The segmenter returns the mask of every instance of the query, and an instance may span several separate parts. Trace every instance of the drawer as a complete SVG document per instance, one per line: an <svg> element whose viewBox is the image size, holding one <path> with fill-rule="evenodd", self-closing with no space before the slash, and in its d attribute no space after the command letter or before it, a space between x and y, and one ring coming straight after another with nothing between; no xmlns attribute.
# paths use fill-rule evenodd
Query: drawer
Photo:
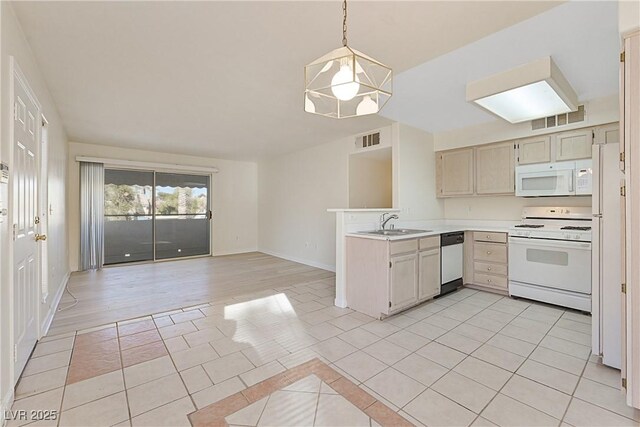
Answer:
<svg viewBox="0 0 640 427"><path fill-rule="evenodd" d="M504 276L497 276L486 274L478 273L474 273L474 283L480 285L488 286L507 289L508 287L508 279Z"/></svg>
<svg viewBox="0 0 640 427"><path fill-rule="evenodd" d="M474 262L474 269L475 273L488 274L500 275L507 276L507 264L495 264L479 262Z"/></svg>
<svg viewBox="0 0 640 427"><path fill-rule="evenodd" d="M507 243L507 233L485 232L473 232L473 237L474 241L487 242Z"/></svg>
<svg viewBox="0 0 640 427"><path fill-rule="evenodd" d="M500 263L507 263L507 246L502 244L482 243L474 243L474 260L480 261L484 261Z"/></svg>
<svg viewBox="0 0 640 427"><path fill-rule="evenodd" d="M421 250L426 249L435 248L440 246L440 236L438 235L436 236L432 236L419 239L419 249Z"/></svg>
<svg viewBox="0 0 640 427"><path fill-rule="evenodd" d="M392 255L416 251L418 250L418 239L409 239L411 240L389 241L390 247L390 255Z"/></svg>

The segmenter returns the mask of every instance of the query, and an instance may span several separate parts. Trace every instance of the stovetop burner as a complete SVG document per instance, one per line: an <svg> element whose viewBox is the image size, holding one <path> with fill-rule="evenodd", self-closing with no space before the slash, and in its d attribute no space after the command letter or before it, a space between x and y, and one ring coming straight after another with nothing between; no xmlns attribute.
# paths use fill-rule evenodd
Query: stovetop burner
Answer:
<svg viewBox="0 0 640 427"><path fill-rule="evenodd" d="M583 231L587 231L591 230L591 227L583 226L567 226L560 228L563 230L570 230Z"/></svg>
<svg viewBox="0 0 640 427"><path fill-rule="evenodd" d="M516 228L534 228L532 229L543 228L544 226L545 225L538 224L521 224L513 226Z"/></svg>

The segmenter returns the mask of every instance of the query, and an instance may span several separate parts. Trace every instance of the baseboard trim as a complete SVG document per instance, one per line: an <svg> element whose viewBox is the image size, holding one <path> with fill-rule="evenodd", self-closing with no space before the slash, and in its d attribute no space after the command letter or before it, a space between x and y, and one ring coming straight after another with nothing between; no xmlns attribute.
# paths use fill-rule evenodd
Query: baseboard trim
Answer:
<svg viewBox="0 0 640 427"><path fill-rule="evenodd" d="M249 248L245 249L242 249L229 251L213 252L211 256L215 257L220 256L235 255L254 252L258 252L260 251L256 248Z"/></svg>
<svg viewBox="0 0 640 427"><path fill-rule="evenodd" d="M46 335L50 327L63 295L69 280L71 272L69 270L63 278L59 287L53 299L52 303L46 316L41 325L40 332L40 338Z"/></svg>
<svg viewBox="0 0 640 427"><path fill-rule="evenodd" d="M272 251L262 249L258 249L258 251L269 255L295 262L317 268L329 271L334 272L336 271L335 266L304 259L291 256Z"/></svg>
<svg viewBox="0 0 640 427"><path fill-rule="evenodd" d="M5 416L11 408L14 400L14 390L12 386L4 397L3 395L2 401L0 403L1 409L0 426L4 427L8 421Z"/></svg>

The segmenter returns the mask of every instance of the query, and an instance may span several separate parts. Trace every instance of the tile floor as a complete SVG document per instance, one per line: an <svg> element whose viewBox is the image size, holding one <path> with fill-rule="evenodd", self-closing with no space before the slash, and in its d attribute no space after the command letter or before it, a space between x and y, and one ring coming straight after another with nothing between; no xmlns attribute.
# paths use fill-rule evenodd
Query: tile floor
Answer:
<svg viewBox="0 0 640 427"><path fill-rule="evenodd" d="M242 425L379 425L379 414L389 408L402 418L381 424L396 424L403 419L416 425L437 426L535 426L638 426L640 412L625 406L619 387L619 372L601 365L590 354L590 316L469 289L459 291L382 321L333 305L333 279L325 279L245 295L77 332L45 337L37 346L17 387L13 410L58 410L58 420L10 420L7 425L148 426L188 426L207 410L224 404L228 413L219 424ZM349 400L349 393L337 393L330 380L312 373L294 383L280 384L278 378L290 378L290 369L321 361L377 403L366 412ZM269 393L245 406L240 396L252 395L254 389Z"/></svg>

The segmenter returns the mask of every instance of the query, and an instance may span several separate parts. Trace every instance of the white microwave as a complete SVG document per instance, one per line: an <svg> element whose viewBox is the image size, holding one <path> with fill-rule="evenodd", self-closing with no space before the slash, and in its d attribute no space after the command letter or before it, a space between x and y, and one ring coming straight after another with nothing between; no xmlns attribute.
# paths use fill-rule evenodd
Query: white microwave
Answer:
<svg viewBox="0 0 640 427"><path fill-rule="evenodd" d="M516 196L525 197L558 196L592 195L592 159L587 160L537 164L520 166L516 166Z"/></svg>

